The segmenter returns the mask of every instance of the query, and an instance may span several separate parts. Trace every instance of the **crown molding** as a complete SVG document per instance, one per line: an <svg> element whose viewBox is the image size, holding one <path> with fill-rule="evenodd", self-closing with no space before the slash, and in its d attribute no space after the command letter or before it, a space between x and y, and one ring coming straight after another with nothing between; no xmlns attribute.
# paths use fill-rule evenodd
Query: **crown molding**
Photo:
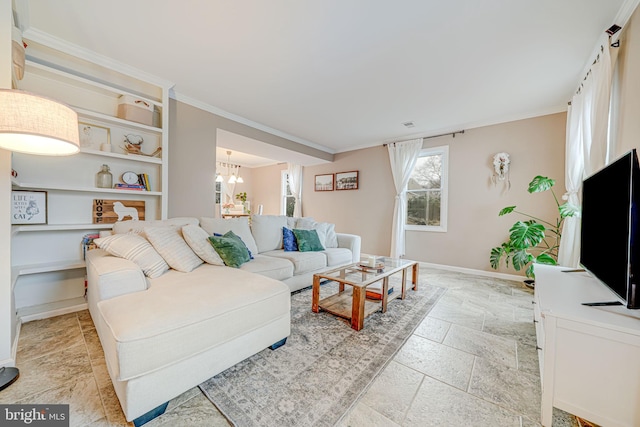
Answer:
<svg viewBox="0 0 640 427"><path fill-rule="evenodd" d="M179 93L172 90L169 94L171 98L208 112L245 125L270 134L286 139L299 144L303 145L331 154L335 154L335 150L329 148L295 136L288 134L284 132L250 120L193 98Z"/></svg>
<svg viewBox="0 0 640 427"><path fill-rule="evenodd" d="M448 127L431 130L424 132L406 135L400 135L395 137L360 145L343 150L336 150L336 154L361 149L376 147L380 147L384 144L412 139L427 138L439 135L447 136L452 133L459 133L462 129L466 132L473 129L496 125L554 114L567 112L567 104L546 108L527 113L507 116L503 116L498 118L480 121L463 123Z"/></svg>
<svg viewBox="0 0 640 427"><path fill-rule="evenodd" d="M168 90L174 86L174 83L159 77L92 51L69 42L34 28L28 28L23 31L23 38L75 57L91 62L108 69L151 83Z"/></svg>
<svg viewBox="0 0 640 427"><path fill-rule="evenodd" d="M611 24L616 24L623 28L625 27L631 17L631 16L640 3L640 0L625 0L618 12L613 23ZM620 33L618 31L618 36Z"/></svg>

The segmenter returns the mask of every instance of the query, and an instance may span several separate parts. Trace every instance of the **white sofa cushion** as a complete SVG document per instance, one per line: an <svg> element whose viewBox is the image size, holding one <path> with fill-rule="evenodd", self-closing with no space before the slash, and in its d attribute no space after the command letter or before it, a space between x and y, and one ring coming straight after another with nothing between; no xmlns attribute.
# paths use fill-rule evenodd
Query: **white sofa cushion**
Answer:
<svg viewBox="0 0 640 427"><path fill-rule="evenodd" d="M203 229L200 226L191 224L182 227L183 236L186 242L196 254L206 263L214 265L224 266L224 262L213 247L208 238L209 234Z"/></svg>
<svg viewBox="0 0 640 427"><path fill-rule="evenodd" d="M134 293L98 302L98 310L109 330L111 343L107 347L118 349L110 355L109 364L113 369L118 380L128 380L161 369L214 347L219 346L290 312L290 289L283 282L237 269L204 264L187 274L171 271L152 281L148 291Z"/></svg>
<svg viewBox="0 0 640 427"><path fill-rule="evenodd" d="M325 252L286 252L283 250L276 250L263 253L265 256L285 259L294 264L294 275L298 275L324 268L327 266L327 258Z"/></svg>
<svg viewBox="0 0 640 427"><path fill-rule="evenodd" d="M148 282L140 267L132 261L119 257L107 255L106 251L98 248L87 252L86 257L86 262L88 277L95 285L88 290L88 298L96 301L109 299L118 296L130 293L143 291L148 288Z"/></svg>
<svg viewBox="0 0 640 427"><path fill-rule="evenodd" d="M240 266L240 269L250 272L259 274L278 280L284 280L294 276L294 264L286 259L266 256L259 254L254 257L254 259Z"/></svg>
<svg viewBox="0 0 640 427"><path fill-rule="evenodd" d="M113 235L96 239L94 241L99 248L103 249L113 255L130 260L137 264L142 270L145 275L150 278L155 278L160 276L169 270L169 266L163 258L144 237L136 234L113 234Z"/></svg>
<svg viewBox="0 0 640 427"><path fill-rule="evenodd" d="M178 271L188 273L203 263L202 259L198 257L185 241L181 232L181 228L169 225L169 226L144 227L144 233L149 241L158 252L164 259L170 267Z"/></svg>
<svg viewBox="0 0 640 427"><path fill-rule="evenodd" d="M351 250L344 248L327 248L323 251L326 255L327 259L327 267L342 265L352 263L353 256Z"/></svg>
<svg viewBox="0 0 640 427"><path fill-rule="evenodd" d="M283 227L287 227L287 217L282 215L281 216L271 215L253 215L251 219L251 231L256 243L257 248L259 253L280 249L283 247Z"/></svg>
<svg viewBox="0 0 640 427"><path fill-rule="evenodd" d="M140 221L130 220L117 222L113 224L112 233L117 234L132 233L139 234L144 231L144 227L157 226L163 226L172 225L181 227L184 225L193 224L198 225L198 219L193 217L176 217L171 219L161 220Z"/></svg>
<svg viewBox="0 0 640 427"><path fill-rule="evenodd" d="M200 219L200 226L210 235L217 233L223 235L229 231L233 231L233 233L240 237L245 244L253 256L259 252L249 226L248 217L232 218L229 219L201 217Z"/></svg>

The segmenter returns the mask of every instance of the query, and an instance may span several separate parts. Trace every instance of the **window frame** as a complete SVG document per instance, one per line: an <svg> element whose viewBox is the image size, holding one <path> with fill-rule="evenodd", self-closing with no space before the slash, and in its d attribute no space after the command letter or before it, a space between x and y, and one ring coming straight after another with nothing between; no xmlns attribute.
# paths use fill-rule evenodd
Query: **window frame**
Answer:
<svg viewBox="0 0 640 427"><path fill-rule="evenodd" d="M287 198L293 198L295 204L295 199L293 195L287 195L288 177L288 171L289 170L285 169L281 171L281 191L280 214L286 216L287 216L286 207L287 209Z"/></svg>
<svg viewBox="0 0 640 427"><path fill-rule="evenodd" d="M419 157L424 157L438 154L442 155L441 185L440 189L441 193L440 208L441 206L440 219L440 226L420 225L412 225L406 224L407 216L408 202L405 207L405 219L404 230L409 231L434 232L447 232L448 194L448 182L449 160L449 146L439 146L424 148L420 151ZM404 191L406 196L409 188L405 187Z"/></svg>

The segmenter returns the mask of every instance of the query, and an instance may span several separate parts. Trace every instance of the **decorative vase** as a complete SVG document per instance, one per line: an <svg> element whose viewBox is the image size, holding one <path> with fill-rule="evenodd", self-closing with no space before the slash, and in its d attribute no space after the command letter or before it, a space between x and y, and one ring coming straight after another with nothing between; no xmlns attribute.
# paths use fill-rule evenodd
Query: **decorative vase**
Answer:
<svg viewBox="0 0 640 427"><path fill-rule="evenodd" d="M113 184L113 178L108 165L103 164L101 170L97 174L96 184L98 188L112 188Z"/></svg>

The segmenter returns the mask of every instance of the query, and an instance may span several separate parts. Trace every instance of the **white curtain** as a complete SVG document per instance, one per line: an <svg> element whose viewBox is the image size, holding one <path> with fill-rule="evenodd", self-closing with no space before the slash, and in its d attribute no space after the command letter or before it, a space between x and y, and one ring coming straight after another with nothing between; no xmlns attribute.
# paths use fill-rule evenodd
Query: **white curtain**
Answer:
<svg viewBox="0 0 640 427"><path fill-rule="evenodd" d="M294 208L293 217L302 217L302 203L301 199L302 181L302 174L303 170L302 166L297 164L287 163L288 168L287 171L290 190L294 198Z"/></svg>
<svg viewBox="0 0 640 427"><path fill-rule="evenodd" d="M607 142L612 74L612 70L617 54L611 55L609 38L605 35L601 43L602 48L597 61L593 65L579 92L573 96L567 117L567 134L565 164L565 179L567 192L562 198L576 206L581 206L579 195L583 179L604 166L607 161ZM579 263L580 235L580 220L576 217L568 217L564 222L558 257L558 264L570 267L577 267Z"/></svg>
<svg viewBox="0 0 640 427"><path fill-rule="evenodd" d="M399 258L405 255L405 229L407 204L406 199L406 190L409 179L417 161L422 145L423 139L418 139L409 141L387 144L394 184L396 192L392 228L390 257L395 258Z"/></svg>

